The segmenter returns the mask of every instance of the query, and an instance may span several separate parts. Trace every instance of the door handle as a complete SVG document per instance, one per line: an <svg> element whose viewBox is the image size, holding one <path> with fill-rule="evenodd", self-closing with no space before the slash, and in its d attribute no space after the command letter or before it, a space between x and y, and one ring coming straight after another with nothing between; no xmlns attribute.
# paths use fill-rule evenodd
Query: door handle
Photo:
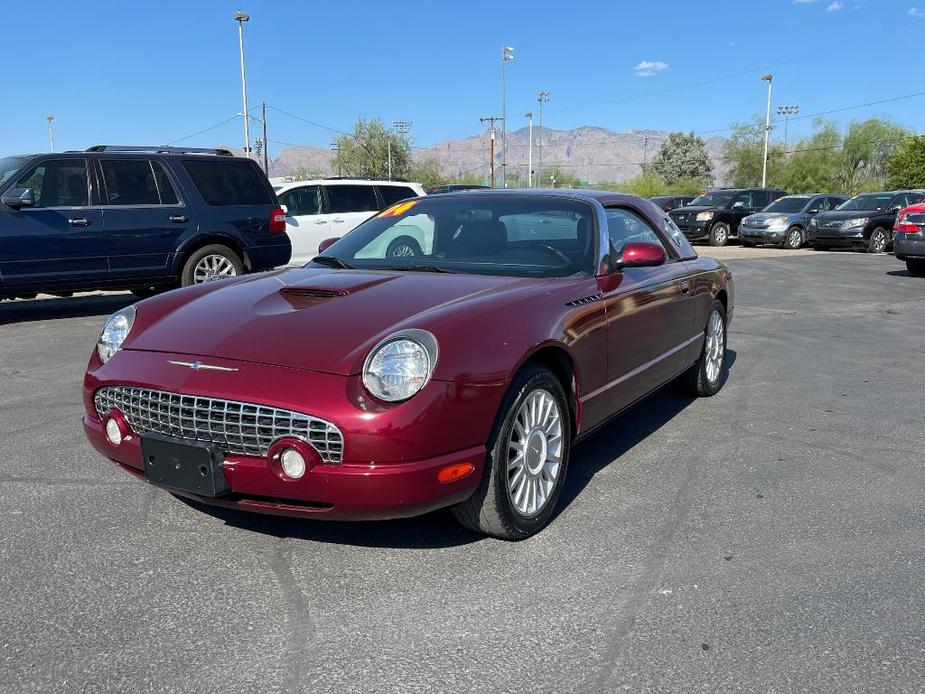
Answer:
<svg viewBox="0 0 925 694"><path fill-rule="evenodd" d="M184 223L188 222L188 218L183 215L174 215L169 218L172 223Z"/></svg>
<svg viewBox="0 0 925 694"><path fill-rule="evenodd" d="M688 294L691 289L691 282L688 280L680 280L680 290L682 294Z"/></svg>
<svg viewBox="0 0 925 694"><path fill-rule="evenodd" d="M318 219L313 222L317 225L323 225L327 223L327 221L322 219Z"/></svg>
<svg viewBox="0 0 925 694"><path fill-rule="evenodd" d="M86 227L90 225L90 220L87 218L69 218L68 221L71 226Z"/></svg>
<svg viewBox="0 0 925 694"><path fill-rule="evenodd" d="M342 219L333 219L332 221L335 223L342 223L345 221Z"/></svg>

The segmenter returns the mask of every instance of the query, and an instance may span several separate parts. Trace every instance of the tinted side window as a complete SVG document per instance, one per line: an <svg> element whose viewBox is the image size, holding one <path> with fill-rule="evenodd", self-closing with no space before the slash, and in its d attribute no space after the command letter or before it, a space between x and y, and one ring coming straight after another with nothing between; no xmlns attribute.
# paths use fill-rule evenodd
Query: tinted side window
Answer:
<svg viewBox="0 0 925 694"><path fill-rule="evenodd" d="M330 213L340 213L378 211L378 204L373 185L328 185L326 189Z"/></svg>
<svg viewBox="0 0 925 694"><path fill-rule="evenodd" d="M916 204L920 202L925 199L925 195L918 193L907 193L907 202L906 206Z"/></svg>
<svg viewBox="0 0 925 694"><path fill-rule="evenodd" d="M174 205L180 202L173 184L163 166L158 162L152 162L161 203L165 205Z"/></svg>
<svg viewBox="0 0 925 694"><path fill-rule="evenodd" d="M762 209L770 204L773 196L768 191L752 191L752 207Z"/></svg>
<svg viewBox="0 0 925 694"><path fill-rule="evenodd" d="M183 165L207 204L213 206L252 205L273 205L270 189L255 166L245 161L224 161L216 160L185 160Z"/></svg>
<svg viewBox="0 0 925 694"><path fill-rule="evenodd" d="M74 207L89 206L88 179L85 159L58 159L44 162L35 168L17 182L16 187L29 188L33 191L36 207L76 206Z"/></svg>
<svg viewBox="0 0 925 694"><path fill-rule="evenodd" d="M666 255L669 252L659 236L650 225L639 216L628 210L620 208L609 208L605 210L611 247L616 254L620 254L626 244L632 242L644 242L657 244L665 248Z"/></svg>
<svg viewBox="0 0 925 694"><path fill-rule="evenodd" d="M730 207L734 208L743 207L751 207L751 194L748 192L743 192L735 195L732 199L730 203Z"/></svg>
<svg viewBox="0 0 925 694"><path fill-rule="evenodd" d="M386 207L387 207L401 200L408 198L416 197L417 195L412 189L405 186L384 186L379 186L379 191Z"/></svg>
<svg viewBox="0 0 925 694"><path fill-rule="evenodd" d="M145 160L112 160L102 159L100 165L102 170L106 195L106 205L160 205L160 200L153 170L149 161Z"/></svg>
<svg viewBox="0 0 925 694"><path fill-rule="evenodd" d="M321 203L320 186L315 185L313 186L306 186L290 190L278 196L281 204L286 206L287 210L287 214L294 216L316 215L321 213Z"/></svg>

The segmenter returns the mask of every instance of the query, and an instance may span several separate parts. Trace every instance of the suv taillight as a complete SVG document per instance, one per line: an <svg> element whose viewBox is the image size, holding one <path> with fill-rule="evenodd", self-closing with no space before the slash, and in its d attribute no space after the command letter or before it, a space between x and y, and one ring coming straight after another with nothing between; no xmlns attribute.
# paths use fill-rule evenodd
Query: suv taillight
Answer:
<svg viewBox="0 0 925 694"><path fill-rule="evenodd" d="M280 208L276 208L271 213L270 218L269 229L270 233L278 233L285 232L286 228L286 214L284 210Z"/></svg>

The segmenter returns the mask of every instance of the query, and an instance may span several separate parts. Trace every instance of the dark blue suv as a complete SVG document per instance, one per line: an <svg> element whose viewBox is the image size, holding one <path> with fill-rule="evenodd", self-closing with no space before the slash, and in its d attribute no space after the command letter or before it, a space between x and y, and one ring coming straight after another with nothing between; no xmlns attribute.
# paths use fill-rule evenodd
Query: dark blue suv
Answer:
<svg viewBox="0 0 925 694"><path fill-rule="evenodd" d="M288 263L292 248L285 230L285 216L267 179L254 161L232 156L229 151L175 148L99 146L83 151L0 158L0 298L31 297L40 292L66 296L75 291L129 289L141 297L165 289L268 269Z"/></svg>

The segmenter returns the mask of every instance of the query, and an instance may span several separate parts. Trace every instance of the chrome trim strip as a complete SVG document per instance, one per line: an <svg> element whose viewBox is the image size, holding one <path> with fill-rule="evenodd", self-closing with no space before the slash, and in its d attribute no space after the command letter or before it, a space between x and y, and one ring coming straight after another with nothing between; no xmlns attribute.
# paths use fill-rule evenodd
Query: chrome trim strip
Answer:
<svg viewBox="0 0 925 694"><path fill-rule="evenodd" d="M580 398L582 402L589 400L618 385L637 375L688 346L695 341L704 337L704 333L699 333L662 354L612 381Z"/></svg>
<svg viewBox="0 0 925 694"><path fill-rule="evenodd" d="M198 360L193 362L174 360L168 360L168 363L174 365L187 367L197 371L200 370L207 370L227 372L236 372L240 369L234 368L224 367L213 365L205 364Z"/></svg>

